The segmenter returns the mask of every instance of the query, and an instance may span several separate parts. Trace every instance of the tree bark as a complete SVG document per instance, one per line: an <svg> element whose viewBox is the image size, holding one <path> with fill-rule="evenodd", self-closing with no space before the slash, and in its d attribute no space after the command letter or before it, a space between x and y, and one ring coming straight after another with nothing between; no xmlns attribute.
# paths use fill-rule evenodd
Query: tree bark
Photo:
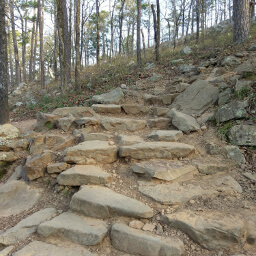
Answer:
<svg viewBox="0 0 256 256"><path fill-rule="evenodd" d="M123 22L124 16L123 12L125 1L126 0L121 0L121 6L119 14L119 55L121 54L122 48L122 32Z"/></svg>
<svg viewBox="0 0 256 256"><path fill-rule="evenodd" d="M33 23L31 37L31 42L30 53L29 70L29 81L32 81L33 79L33 57L34 43L36 27L36 9L34 6L34 12Z"/></svg>
<svg viewBox="0 0 256 256"><path fill-rule="evenodd" d="M234 43L241 43L248 39L249 35L249 23L250 25L249 18L249 14L248 16L249 10L249 1L247 0L233 0L233 13L234 25L233 29L234 33L233 39Z"/></svg>
<svg viewBox="0 0 256 256"><path fill-rule="evenodd" d="M2 125L8 122L9 120L8 96L8 65L7 46L7 41L5 27L6 24L5 19L5 0L0 0L0 52L0 125Z"/></svg>
<svg viewBox="0 0 256 256"><path fill-rule="evenodd" d="M140 68L142 64L141 55L141 40L140 36L141 20L141 0L137 0L137 64Z"/></svg>
<svg viewBox="0 0 256 256"><path fill-rule="evenodd" d="M144 58L146 58L146 48L145 39L143 31L143 29L141 29L142 40L143 44L143 48Z"/></svg>
<svg viewBox="0 0 256 256"><path fill-rule="evenodd" d="M76 89L80 90L82 88L79 85L80 74L81 64L79 44L80 44L80 0L77 0L76 13L76 22L75 26L76 30L76 39L75 43L76 55L75 74Z"/></svg>
<svg viewBox="0 0 256 256"><path fill-rule="evenodd" d="M9 61L10 75L10 82L9 86L12 87L14 86L14 79L13 64L12 54L11 45L11 34L10 36L11 32L10 23L9 19L7 19L7 23L8 35L7 39L8 41L9 57Z"/></svg>
<svg viewBox="0 0 256 256"><path fill-rule="evenodd" d="M100 37L99 21L99 0L96 0L96 57L97 65L100 65L100 41L99 43Z"/></svg>

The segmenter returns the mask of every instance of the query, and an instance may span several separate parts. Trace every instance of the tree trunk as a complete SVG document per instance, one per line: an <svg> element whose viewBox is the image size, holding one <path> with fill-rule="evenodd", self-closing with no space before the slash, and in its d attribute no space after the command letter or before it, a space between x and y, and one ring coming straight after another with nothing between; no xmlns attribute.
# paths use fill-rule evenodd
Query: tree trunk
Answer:
<svg viewBox="0 0 256 256"><path fill-rule="evenodd" d="M137 0L137 64L140 68L142 64L141 55L141 41L140 36L141 20L141 0Z"/></svg>
<svg viewBox="0 0 256 256"><path fill-rule="evenodd" d="M97 65L101 64L100 63L100 36L99 21L99 0L96 0L96 57Z"/></svg>
<svg viewBox="0 0 256 256"><path fill-rule="evenodd" d="M0 41L0 82L1 80L0 87L0 125L2 125L8 122L9 120L8 96L8 67L7 46L7 41L5 27L5 1L1 0L0 3L0 36L1 34Z"/></svg>
<svg viewBox="0 0 256 256"><path fill-rule="evenodd" d="M121 6L119 14L119 55L121 54L122 48L122 34L123 20L124 16L123 12L125 1L126 0L121 0Z"/></svg>
<svg viewBox="0 0 256 256"><path fill-rule="evenodd" d="M76 89L80 90L81 88L79 84L81 64L80 53L79 45L80 43L80 0L77 0L76 13L76 22L75 26L76 30L76 39L75 43L76 55L75 74Z"/></svg>
<svg viewBox="0 0 256 256"><path fill-rule="evenodd" d="M10 3L10 7L11 23L12 29L13 43L14 49L15 65L16 85L19 85L21 81L21 73L20 68L19 55L17 41L15 26L14 14L13 5L13 0L10 0L9 5Z"/></svg>
<svg viewBox="0 0 256 256"><path fill-rule="evenodd" d="M248 39L249 35L249 14L248 16L249 10L249 1L247 0L233 0L233 12L234 26L233 31L234 29L234 34L233 39L234 43L239 43L243 42Z"/></svg>
<svg viewBox="0 0 256 256"><path fill-rule="evenodd" d="M36 79L35 78L36 68L36 63L37 47L38 37L39 21L37 16L36 26L35 39L34 49L33 60L32 62L34 63L32 64L33 66L32 70L33 68L32 80Z"/></svg>
<svg viewBox="0 0 256 256"><path fill-rule="evenodd" d="M55 80L56 82L58 79L58 50L57 51L58 47L58 29L57 22L58 24L57 19L57 7L55 2L54 5L54 58L53 62L54 62L53 64Z"/></svg>
<svg viewBox="0 0 256 256"><path fill-rule="evenodd" d="M199 39L200 23L200 5L199 0L196 0L196 39L197 43L199 43Z"/></svg>
<svg viewBox="0 0 256 256"><path fill-rule="evenodd" d="M160 5L159 0L156 0L157 12L157 34L156 49L156 61L159 61L160 59L160 52L159 54L160 48Z"/></svg>
<svg viewBox="0 0 256 256"><path fill-rule="evenodd" d="M12 87L14 86L14 80L13 63L12 55L11 44L11 32L10 23L9 19L7 19L7 23L8 35L7 39L8 41L9 57L9 61L10 75L10 82L9 86Z"/></svg>
<svg viewBox="0 0 256 256"><path fill-rule="evenodd" d="M251 0L250 3L250 20L251 22L254 21L255 17L255 0Z"/></svg>
<svg viewBox="0 0 256 256"><path fill-rule="evenodd" d="M40 44L40 78L41 88L44 88L45 86L45 73L44 56L44 44L43 39L44 21L44 4L44 0L42 0L42 6L41 4L41 0L38 0L38 14L39 26Z"/></svg>
<svg viewBox="0 0 256 256"><path fill-rule="evenodd" d="M150 46L150 37L151 27L150 29L151 25L151 4L150 0L148 0L148 49Z"/></svg>
<svg viewBox="0 0 256 256"><path fill-rule="evenodd" d="M143 31L143 29L141 29L142 40L143 44L143 48L144 58L146 58L146 48L145 39Z"/></svg>
<svg viewBox="0 0 256 256"><path fill-rule="evenodd" d="M33 55L35 35L36 27L36 18L35 20L36 14L36 9L34 6L34 13L33 24L31 38L30 56L29 67L29 81L32 81L33 79Z"/></svg>

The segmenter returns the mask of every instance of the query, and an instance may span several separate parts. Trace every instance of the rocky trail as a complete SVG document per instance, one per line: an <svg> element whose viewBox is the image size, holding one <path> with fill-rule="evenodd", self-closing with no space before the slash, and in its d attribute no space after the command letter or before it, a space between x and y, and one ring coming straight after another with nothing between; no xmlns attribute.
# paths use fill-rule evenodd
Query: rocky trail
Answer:
<svg viewBox="0 0 256 256"><path fill-rule="evenodd" d="M184 64L180 65L176 75L159 75L155 73L152 78L139 80L133 88L123 85L106 94L96 95L90 100L90 106L59 108L50 113L37 113L37 122L31 121L4 125L0 129L0 163L3 169L8 164L7 173L1 180L0 191L0 256L12 255L16 256L83 255L115 256L134 255L157 256L177 256L181 255L194 256L256 256L256 193L255 155L252 156L253 161L246 161L243 151L237 146L256 146L255 120L241 118L248 117L248 101L234 99L234 92L247 82L239 73L255 68L247 56L255 57L255 52L248 52L233 56L228 56L218 65L211 59L197 67ZM230 144L220 139L215 128L211 123L214 118L219 123L234 120L229 136ZM151 73L158 71L153 65Z"/></svg>

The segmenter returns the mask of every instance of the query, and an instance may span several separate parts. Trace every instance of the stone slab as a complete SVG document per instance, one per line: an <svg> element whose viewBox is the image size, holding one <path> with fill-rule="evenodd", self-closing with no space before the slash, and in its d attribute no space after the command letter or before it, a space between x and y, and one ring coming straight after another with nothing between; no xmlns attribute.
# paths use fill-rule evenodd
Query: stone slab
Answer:
<svg viewBox="0 0 256 256"><path fill-rule="evenodd" d="M93 104L92 106L93 110L97 113L112 114L117 114L121 113L121 105L107 104Z"/></svg>
<svg viewBox="0 0 256 256"><path fill-rule="evenodd" d="M183 134L182 131L168 130L158 130L148 135L147 137L152 140L157 141L167 141L172 142L177 141L182 138Z"/></svg>

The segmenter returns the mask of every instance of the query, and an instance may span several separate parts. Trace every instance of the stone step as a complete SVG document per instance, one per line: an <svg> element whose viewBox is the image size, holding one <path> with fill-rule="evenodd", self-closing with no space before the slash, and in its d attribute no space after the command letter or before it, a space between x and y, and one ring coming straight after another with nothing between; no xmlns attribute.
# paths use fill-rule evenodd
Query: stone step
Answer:
<svg viewBox="0 0 256 256"><path fill-rule="evenodd" d="M128 253L133 255L137 254L147 256L176 256L183 255L185 251L183 242L181 240L172 238L163 237L147 233L143 231L131 228L123 224L113 224L111 231L111 242L113 246L117 249Z"/></svg>
<svg viewBox="0 0 256 256"><path fill-rule="evenodd" d="M75 146L68 148L64 151L64 160L67 162L79 164L88 164L107 163L111 163L116 161L117 159L117 147L113 145L111 145L106 141L101 141L95 140L93 141L86 141L79 144Z"/></svg>
<svg viewBox="0 0 256 256"><path fill-rule="evenodd" d="M171 142L141 142L143 143L139 143L129 146L124 146L120 147L119 154L122 157L128 157L139 160L154 159L154 158L163 159L171 159L188 156L191 153L195 151L195 150L194 146L189 145L181 143Z"/></svg>
<svg viewBox="0 0 256 256"><path fill-rule="evenodd" d="M121 113L121 105L107 104L93 104L92 106L93 110L97 113L108 114L117 114Z"/></svg>
<svg viewBox="0 0 256 256"><path fill-rule="evenodd" d="M144 129L147 125L147 122L144 120L133 119L119 118L103 118L101 121L101 123L102 127L108 131L128 131L132 132L137 131Z"/></svg>
<svg viewBox="0 0 256 256"><path fill-rule="evenodd" d="M129 104L125 104L127 105L122 105L122 108L126 114L132 115L147 114L151 111L151 108L148 106L139 105Z"/></svg>
<svg viewBox="0 0 256 256"><path fill-rule="evenodd" d="M58 175L57 180L60 185L77 186L85 185L90 184L95 185L106 184L111 181L111 175L103 171L100 167L91 165L77 165L65 171Z"/></svg>
<svg viewBox="0 0 256 256"><path fill-rule="evenodd" d="M81 133L81 140L82 142L87 141L99 140L100 141L108 141L112 139L113 139L114 136L110 134L102 133Z"/></svg>
<svg viewBox="0 0 256 256"><path fill-rule="evenodd" d="M159 130L152 133L147 136L149 140L150 139L156 141L166 141L173 142L177 141L183 137L183 135L182 131L170 130Z"/></svg>
<svg viewBox="0 0 256 256"><path fill-rule="evenodd" d="M152 161L148 161L134 164L132 167L133 172L140 174L144 174L150 176L151 178L155 178L168 181L172 181L184 176L188 176L188 174L196 174L198 173L197 168L191 165L186 165L183 163L179 161L175 161L155 160L150 160Z"/></svg>
<svg viewBox="0 0 256 256"><path fill-rule="evenodd" d="M73 211L92 217L105 219L110 217L112 215L119 215L132 217L139 218L151 218L153 215L153 210L148 206L141 202L123 195L115 192L109 189L104 187L94 186L83 186L81 190L76 193L72 198L70 205L70 207Z"/></svg>
<svg viewBox="0 0 256 256"><path fill-rule="evenodd" d="M118 144L122 146L137 144L138 142L142 142L144 141L142 137L135 135L127 135L119 134L116 138Z"/></svg>
<svg viewBox="0 0 256 256"><path fill-rule="evenodd" d="M143 97L145 105L170 105L179 94L174 94L156 95L144 94Z"/></svg>
<svg viewBox="0 0 256 256"><path fill-rule="evenodd" d="M211 212L203 212L201 211L197 213L187 210L166 215L162 220L170 226L183 230L182 231L190 236L190 238L203 247L209 250L226 250L230 248L240 244L244 240L245 232L245 225L244 220L234 215L234 213L228 215L222 212L213 211Z"/></svg>
<svg viewBox="0 0 256 256"><path fill-rule="evenodd" d="M62 246L58 246L51 244L46 243L39 241L33 241L27 245L22 249L14 254L14 256L65 256L97 256L97 254L92 253L88 250L84 248L81 246L71 245L73 246L66 246L60 245Z"/></svg>
<svg viewBox="0 0 256 256"><path fill-rule="evenodd" d="M77 215L73 213L69 212L65 212L49 221L43 223L39 225L37 232L41 235L45 237L56 237L76 243L84 245L96 245L100 243L106 235L108 231L108 228L106 222L99 220Z"/></svg>

